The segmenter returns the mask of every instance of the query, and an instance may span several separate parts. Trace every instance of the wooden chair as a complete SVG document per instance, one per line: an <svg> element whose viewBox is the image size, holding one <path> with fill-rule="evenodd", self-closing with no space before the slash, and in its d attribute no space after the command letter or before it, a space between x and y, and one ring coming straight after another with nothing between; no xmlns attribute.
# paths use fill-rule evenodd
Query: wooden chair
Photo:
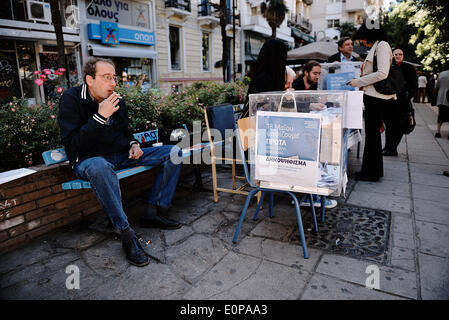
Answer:
<svg viewBox="0 0 449 320"><path fill-rule="evenodd" d="M230 104L221 104L223 105L211 106L203 109L209 142L210 147L212 174L213 184L214 202L218 202L218 192L224 192L237 194L248 195L248 191L245 191L248 185L244 176L236 176L236 164L241 162L241 160L236 158L236 150L237 150L234 137L234 131L236 127L234 112L234 107ZM232 189L218 186L217 171L216 169L217 161L231 163L232 177ZM222 151L225 150L225 155L221 152L218 155L217 148L220 147ZM245 181L242 185L237 186L237 180ZM261 194L257 193L257 198L259 202ZM230 114L231 111L234 117L224 116ZM226 157L230 155L232 157Z"/></svg>

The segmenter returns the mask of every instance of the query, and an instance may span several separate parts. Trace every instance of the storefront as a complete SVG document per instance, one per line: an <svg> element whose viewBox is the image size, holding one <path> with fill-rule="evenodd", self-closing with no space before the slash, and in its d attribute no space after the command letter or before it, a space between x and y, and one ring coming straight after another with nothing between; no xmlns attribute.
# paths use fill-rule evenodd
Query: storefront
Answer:
<svg viewBox="0 0 449 320"><path fill-rule="evenodd" d="M155 20L154 15L155 9L153 1L138 1L122 0L118 1L102 0L80 2L82 50L84 60L89 56L112 58L116 66L116 74L121 77L123 84L127 87L132 87L138 85L145 89L157 86L157 53L155 49Z"/></svg>
<svg viewBox="0 0 449 320"><path fill-rule="evenodd" d="M68 83L65 76L61 77L54 74L61 66L57 66L57 48L55 32L51 20L49 1L38 3L42 8L43 16L34 16L30 6L33 1L5 1L4 6L0 12L0 104L10 101L12 97L18 98L25 97L29 105L37 104L52 98L56 85L72 86L81 82L80 39L78 30L66 25L66 18L71 16L63 11L61 15L63 24L64 44L68 67L67 65ZM38 86L34 82L37 76L32 72L49 68L50 73L42 86ZM66 8L77 1L62 1L62 7Z"/></svg>

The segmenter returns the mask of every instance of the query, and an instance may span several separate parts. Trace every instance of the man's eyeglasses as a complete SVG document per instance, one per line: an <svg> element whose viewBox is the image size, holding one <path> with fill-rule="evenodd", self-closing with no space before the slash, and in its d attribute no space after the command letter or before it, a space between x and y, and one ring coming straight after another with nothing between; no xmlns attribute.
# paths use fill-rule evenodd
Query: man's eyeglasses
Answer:
<svg viewBox="0 0 449 320"><path fill-rule="evenodd" d="M118 82L120 78L119 77L115 75L108 74L98 75L98 74L95 76L100 76L107 81L112 81L112 80L117 83Z"/></svg>

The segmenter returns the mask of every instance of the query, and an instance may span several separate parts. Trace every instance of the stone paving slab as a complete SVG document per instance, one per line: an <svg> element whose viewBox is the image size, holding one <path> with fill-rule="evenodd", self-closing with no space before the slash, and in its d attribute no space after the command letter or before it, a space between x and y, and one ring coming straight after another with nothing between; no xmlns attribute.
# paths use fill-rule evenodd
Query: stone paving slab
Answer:
<svg viewBox="0 0 449 320"><path fill-rule="evenodd" d="M410 188L408 183L398 182L386 180L380 184L376 182L360 182L355 185L354 191L373 192L388 195L398 196L403 197L410 197Z"/></svg>
<svg viewBox="0 0 449 320"><path fill-rule="evenodd" d="M369 275L366 271L368 266L374 264L369 262L336 255L324 255L321 260L316 270L316 272L331 276L343 280L364 286ZM393 268L382 266L378 266L380 273L380 291L401 296L407 298L417 299L416 273L397 268Z"/></svg>
<svg viewBox="0 0 449 320"><path fill-rule="evenodd" d="M355 284L339 280L327 276L315 274L311 279L301 299L306 300L404 300L405 298L400 297L384 293L377 290L371 289Z"/></svg>
<svg viewBox="0 0 449 320"><path fill-rule="evenodd" d="M432 186L436 186L440 187L449 188L449 179L441 173L435 174L415 173L412 177L412 183L425 185Z"/></svg>
<svg viewBox="0 0 449 320"><path fill-rule="evenodd" d="M373 208L395 212L405 213L410 214L410 199L408 198L397 196L379 194L379 197L374 197L373 193L369 192L359 191L353 191L348 198L347 203L364 207ZM365 182L357 182L360 183L367 183Z"/></svg>
<svg viewBox="0 0 449 320"><path fill-rule="evenodd" d="M417 163L409 163L411 176L413 176L416 174L429 174L442 175L443 171L445 171L449 170L449 164L443 165L436 165Z"/></svg>
<svg viewBox="0 0 449 320"><path fill-rule="evenodd" d="M449 195L449 188L445 188L412 183L412 190L414 199L419 199L435 201L435 202L448 203Z"/></svg>
<svg viewBox="0 0 449 320"><path fill-rule="evenodd" d="M428 300L431 299L438 299L449 300L449 277L447 276L449 273L449 259L421 253L418 256L420 268L420 279L422 295L422 299Z"/></svg>
<svg viewBox="0 0 449 320"><path fill-rule="evenodd" d="M436 255L444 257L449 257L449 246L446 244L449 244L449 226L427 222L419 221L416 222L418 237L418 241L420 252Z"/></svg>
<svg viewBox="0 0 449 320"><path fill-rule="evenodd" d="M412 271L416 271L415 262L415 250L401 247L393 247L391 253L391 260L390 265L394 267L400 267L400 268Z"/></svg>
<svg viewBox="0 0 449 320"><path fill-rule="evenodd" d="M308 274L307 272L275 263L262 259L231 252L201 279L198 284L191 289L184 297L186 299L222 299L263 300L268 299L273 300L296 300L305 286Z"/></svg>
<svg viewBox="0 0 449 320"><path fill-rule="evenodd" d="M269 239L257 237L246 237L234 250L235 252L250 255L268 260L301 270L305 270L310 272L313 271L318 260L322 253L321 251L313 248L308 248L309 255L309 259L304 259L301 245L276 241Z"/></svg>
<svg viewBox="0 0 449 320"><path fill-rule="evenodd" d="M445 202L440 202L424 200L420 199L415 199L414 204L415 216L417 220L419 220L437 223L449 225L449 202L443 203Z"/></svg>

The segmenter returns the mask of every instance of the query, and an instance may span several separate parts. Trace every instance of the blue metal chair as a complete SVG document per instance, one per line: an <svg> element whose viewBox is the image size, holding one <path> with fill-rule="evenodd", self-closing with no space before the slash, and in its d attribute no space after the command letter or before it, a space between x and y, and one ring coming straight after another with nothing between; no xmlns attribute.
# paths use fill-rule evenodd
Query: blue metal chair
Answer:
<svg viewBox="0 0 449 320"><path fill-rule="evenodd" d="M273 192L278 192L285 193L291 196L294 202L295 210L297 219L300 238L304 258L309 258L306 243L300 209L300 203L294 193L289 191L269 189L267 188L263 188L252 183L250 178L244 150L243 151L242 142L235 121L230 121L234 119L234 114L232 106L221 106L220 115L221 120L229 125L228 129L232 129L236 138L236 143L237 149L240 155L246 180L251 190L248 194L245 201L239 220L232 242L236 244L241 227L252 197L259 192L263 192L261 198L258 202L254 219L256 219L259 210L262 204L265 193L270 193L270 217L272 217L274 204L273 197ZM314 229L316 233L318 230L315 212L313 205L312 206L312 210ZM304 195L301 200L302 201L308 195ZM312 195L309 195L311 198L313 204Z"/></svg>

